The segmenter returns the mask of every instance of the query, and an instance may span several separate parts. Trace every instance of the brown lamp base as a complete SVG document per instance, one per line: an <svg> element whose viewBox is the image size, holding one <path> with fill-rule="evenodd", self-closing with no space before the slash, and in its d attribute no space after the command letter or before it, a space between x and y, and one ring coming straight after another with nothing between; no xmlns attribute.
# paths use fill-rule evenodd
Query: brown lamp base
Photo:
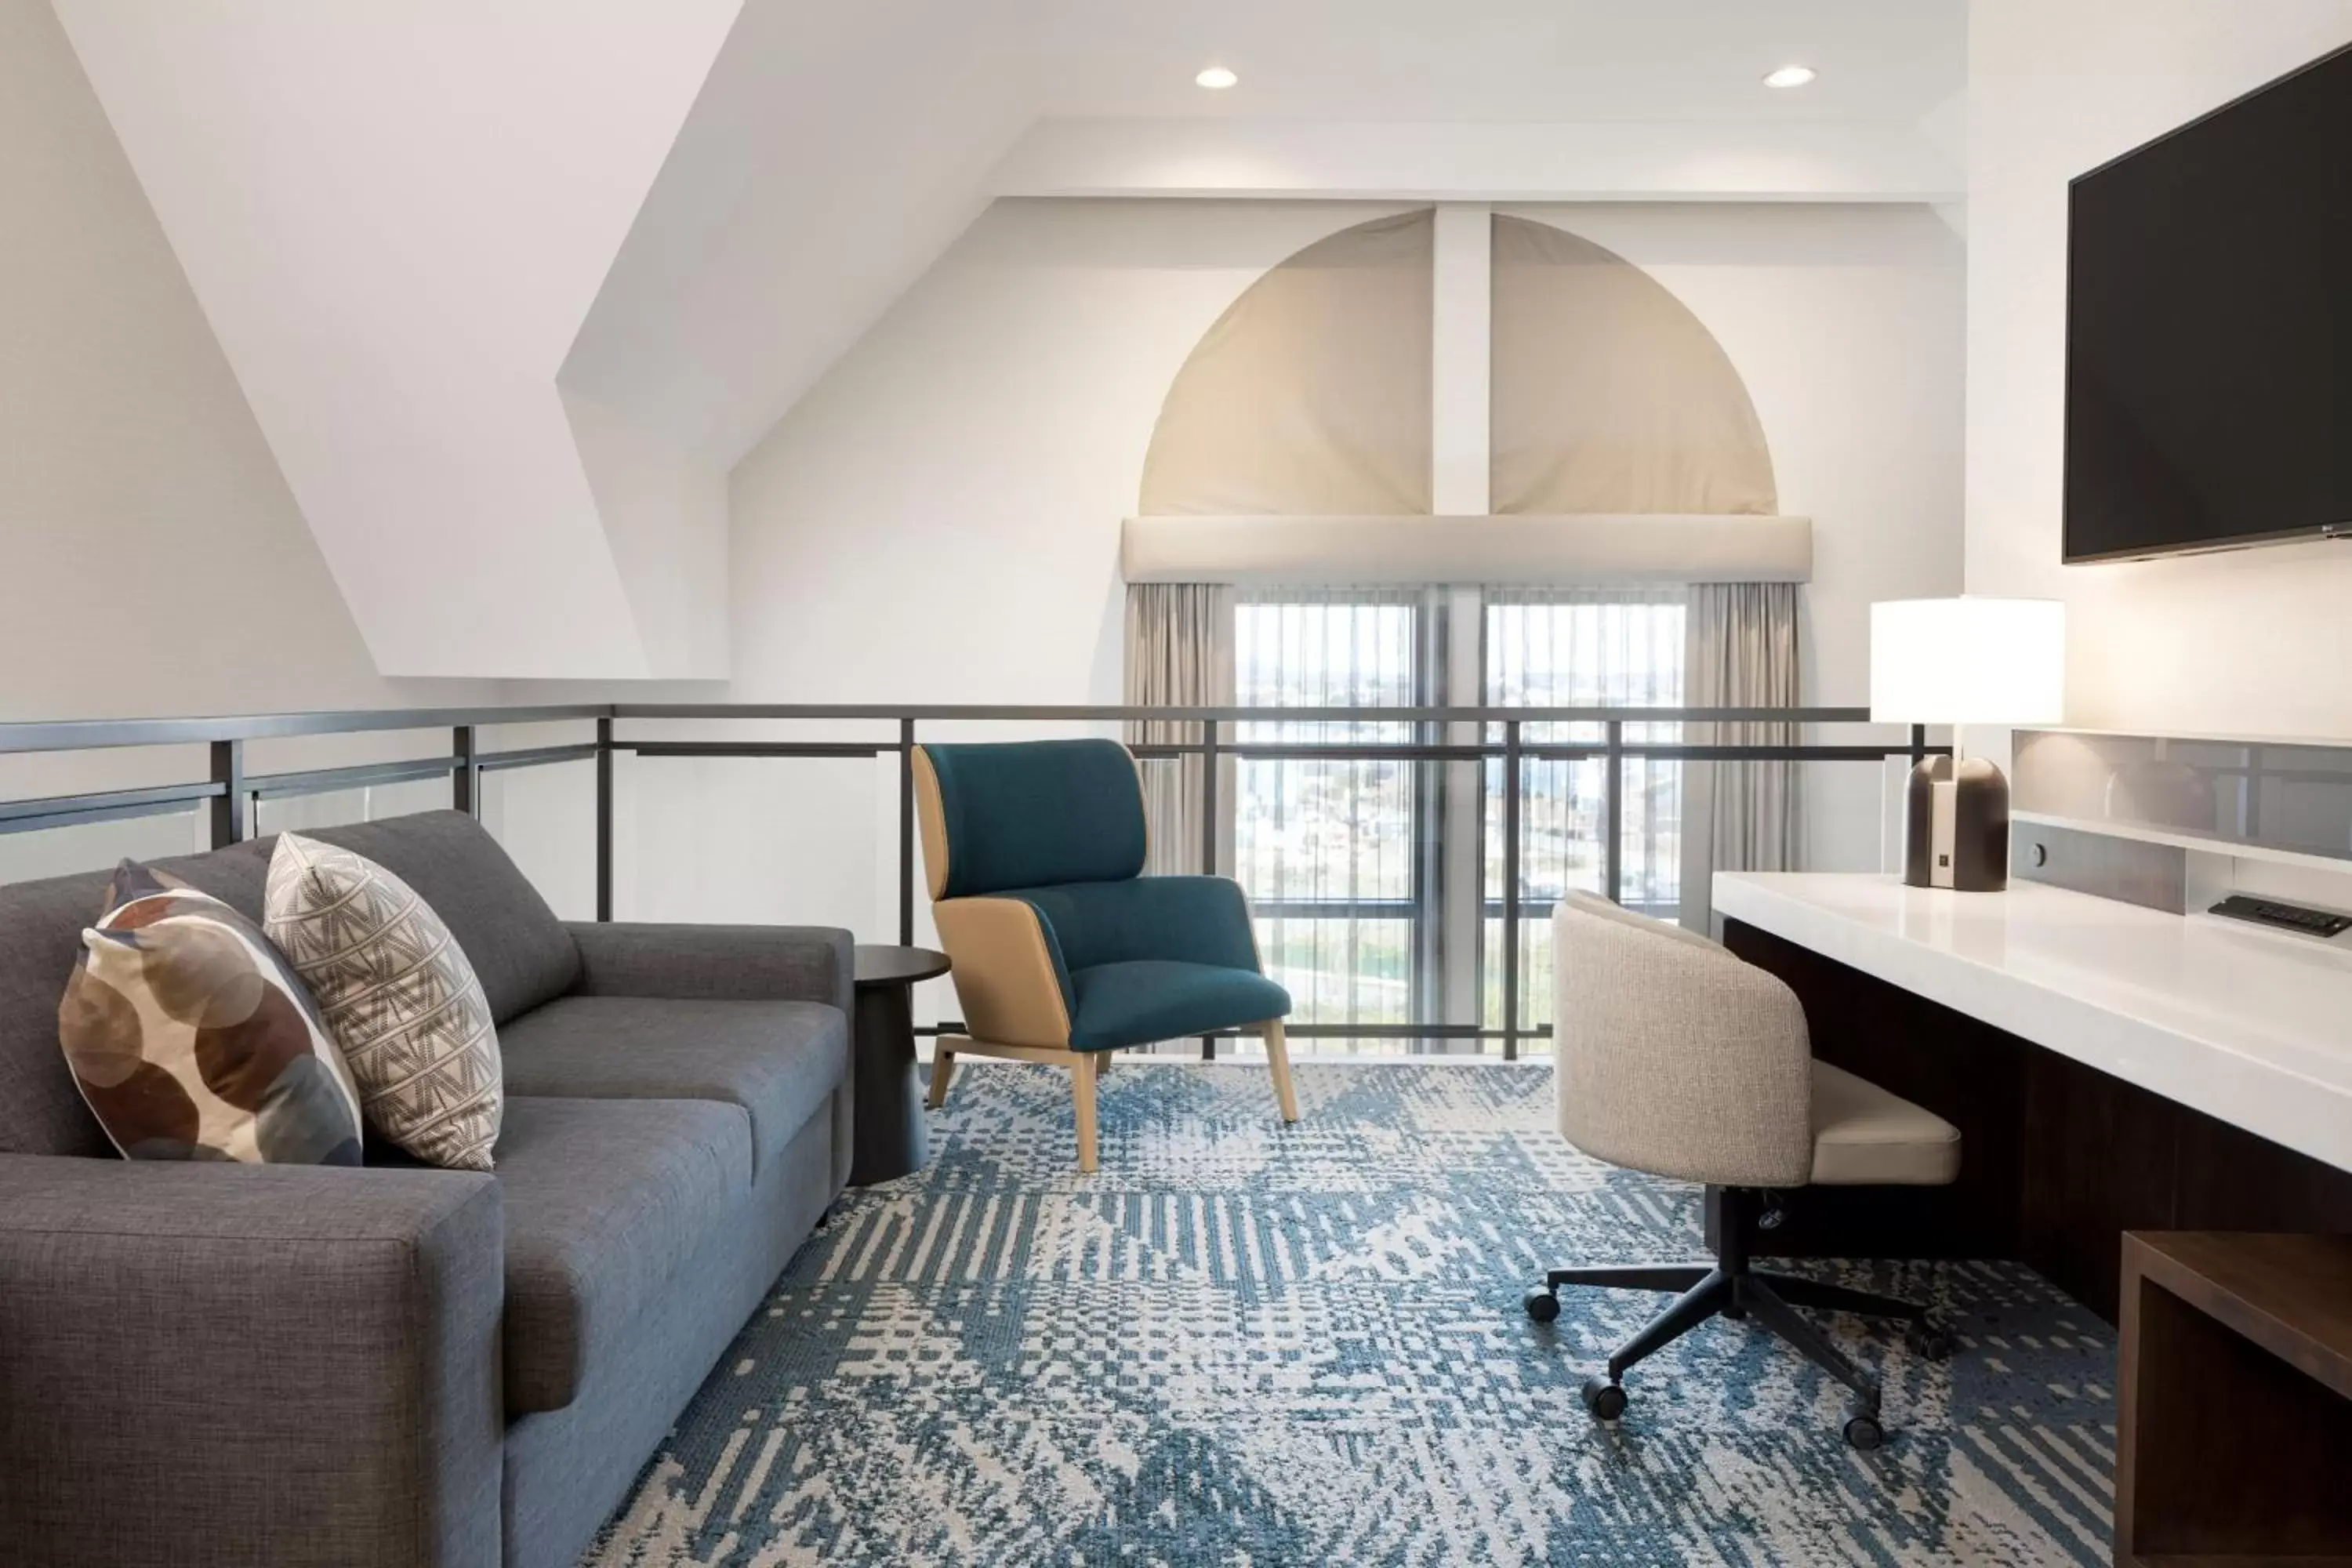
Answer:
<svg viewBox="0 0 2352 1568"><path fill-rule="evenodd" d="M1995 765L1985 760L1931 757L1921 760L1910 773L1906 788L1905 882L1907 886L1975 891L1999 891L2006 888L2009 858L2010 795L2008 781Z"/></svg>

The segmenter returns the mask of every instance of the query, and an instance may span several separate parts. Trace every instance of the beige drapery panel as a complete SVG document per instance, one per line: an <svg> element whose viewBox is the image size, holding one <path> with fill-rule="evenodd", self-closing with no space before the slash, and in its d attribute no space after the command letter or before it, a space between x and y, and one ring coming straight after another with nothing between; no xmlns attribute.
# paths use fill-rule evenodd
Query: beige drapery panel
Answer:
<svg viewBox="0 0 2352 1568"><path fill-rule="evenodd" d="M1759 761L1691 763L1685 780L1684 857L1682 924L1704 931L1712 928L1711 879L1713 870L1785 870L1799 866L1801 837L1801 763ZM1796 584L1695 584L1689 590L1686 626L1685 699L1693 707L1796 707L1801 704L1799 596ZM1694 723L1686 728L1694 744L1796 744L1802 739L1801 724L1770 722Z"/></svg>
<svg viewBox="0 0 2352 1568"><path fill-rule="evenodd" d="M1779 510L1773 471L1763 432L1744 384L1714 336L1672 293L1640 268L1600 246L1544 224L1500 216L1494 218L1492 257L1491 505L1495 513L1577 514L1670 513L1773 515Z"/></svg>
<svg viewBox="0 0 2352 1568"><path fill-rule="evenodd" d="M1134 706L1230 706L1235 702L1234 647L1234 590L1231 585L1204 584L1140 584L1128 588L1124 701ZM1152 874L1194 874L1202 870L1202 758L1140 759L1149 833L1146 871ZM1190 742L1200 739L1200 724L1144 720L1127 724L1129 743Z"/></svg>
<svg viewBox="0 0 2352 1568"><path fill-rule="evenodd" d="M1224 312L1196 346L1169 389L1145 461L1139 510L1142 515L1426 515L1431 510L1433 212L1423 210L1356 226L1311 245L1267 272Z"/></svg>

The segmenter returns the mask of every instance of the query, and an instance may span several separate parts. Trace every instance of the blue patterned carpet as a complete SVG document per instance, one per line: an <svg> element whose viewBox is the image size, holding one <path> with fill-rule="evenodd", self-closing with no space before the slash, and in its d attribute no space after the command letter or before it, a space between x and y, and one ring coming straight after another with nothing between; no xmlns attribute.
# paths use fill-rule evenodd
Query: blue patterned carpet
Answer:
<svg viewBox="0 0 2352 1568"><path fill-rule="evenodd" d="M2109 1552L2113 1342L2103 1324L2021 1268L1851 1268L1843 1278L1937 1302L1962 1342L1948 1365L1910 1357L1895 1333L1828 1321L1885 1381L1888 1444L1864 1456L1841 1443L1839 1393L1793 1352L1741 1324L1709 1324L1632 1373L1633 1406L1615 1430L1589 1421L1575 1388L1664 1298L1565 1290L1559 1321L1538 1329L1518 1300L1546 1266L1700 1257L1696 1191L1615 1171L1573 1154L1551 1131L1551 1074L1543 1067L1307 1065L1297 1070L1304 1121L1280 1129L1263 1068L1123 1063L1105 1079L1101 1173L1076 1173L1066 1076L1049 1068L971 1063L934 1125L934 1163L909 1179L853 1194L802 1254L691 1407L587 1563L596 1568L708 1568L796 1563L1022 1565L2105 1563Z"/></svg>

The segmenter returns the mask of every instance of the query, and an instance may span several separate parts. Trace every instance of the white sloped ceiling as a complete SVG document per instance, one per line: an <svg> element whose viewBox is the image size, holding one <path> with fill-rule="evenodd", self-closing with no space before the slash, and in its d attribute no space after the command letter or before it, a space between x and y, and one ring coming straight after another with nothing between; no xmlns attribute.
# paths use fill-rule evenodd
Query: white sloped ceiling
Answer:
<svg viewBox="0 0 2352 1568"><path fill-rule="evenodd" d="M727 472L997 195L1360 195L1927 200L1958 191L1957 170L1913 121L1960 87L1963 0L1813 0L1765 9L1748 0L1198 0L1178 6L1124 0L52 0L380 668L390 675L719 678L727 672ZM1822 67L1822 89L1803 103L1762 97L1755 71L1788 51ZM1190 81L1213 58L1241 69L1242 86L1212 99Z"/></svg>

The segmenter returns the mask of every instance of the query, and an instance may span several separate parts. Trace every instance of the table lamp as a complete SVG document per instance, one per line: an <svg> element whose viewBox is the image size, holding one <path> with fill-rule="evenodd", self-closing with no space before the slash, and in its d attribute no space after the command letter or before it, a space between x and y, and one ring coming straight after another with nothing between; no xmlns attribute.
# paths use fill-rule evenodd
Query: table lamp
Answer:
<svg viewBox="0 0 2352 1568"><path fill-rule="evenodd" d="M2059 601L1965 596L1874 603L1871 619L1871 710L1874 722L1951 725L1956 731L1953 757L1926 757L1911 771L1906 793L1905 883L1915 887L1992 891L2005 888L2009 858L2009 782L1990 761L1961 758L1958 728L1970 724L2009 726L2058 723L2063 718L2064 678L2064 605Z"/></svg>

